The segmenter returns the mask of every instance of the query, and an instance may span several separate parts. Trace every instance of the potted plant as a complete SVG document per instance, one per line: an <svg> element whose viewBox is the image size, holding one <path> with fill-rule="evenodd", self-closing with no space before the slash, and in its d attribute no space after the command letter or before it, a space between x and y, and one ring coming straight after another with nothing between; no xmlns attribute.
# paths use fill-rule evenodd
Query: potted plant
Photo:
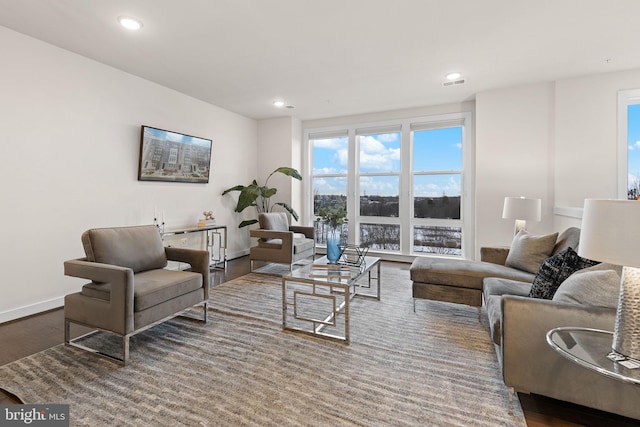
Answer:
<svg viewBox="0 0 640 427"><path fill-rule="evenodd" d="M326 206L320 209L318 213L318 219L329 225L326 242L327 246L327 258L331 264L336 264L340 257L341 253L340 245L341 237L340 227L347 221L347 212L343 204L337 203L332 206Z"/></svg>
<svg viewBox="0 0 640 427"><path fill-rule="evenodd" d="M237 185L226 190L222 194L223 196L232 191L239 191L240 193L235 211L239 213L252 206L256 208L257 213L270 212L276 205L280 206L290 213L295 220L298 220L298 215L293 208L283 202L278 202L271 204L271 198L277 193L277 189L268 187L269 178L276 173L280 173L302 181L302 177L296 169L288 167L279 167L270 174L263 185L259 185L255 179L247 186L241 185ZM258 222L256 218L248 220L244 220L239 224L239 228L245 227Z"/></svg>

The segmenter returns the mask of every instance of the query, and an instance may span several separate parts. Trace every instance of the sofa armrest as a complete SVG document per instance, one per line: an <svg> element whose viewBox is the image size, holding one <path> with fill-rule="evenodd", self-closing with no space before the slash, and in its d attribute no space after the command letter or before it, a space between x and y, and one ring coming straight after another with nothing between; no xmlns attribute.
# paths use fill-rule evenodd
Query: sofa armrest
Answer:
<svg viewBox="0 0 640 427"><path fill-rule="evenodd" d="M312 239L314 239L314 227L302 226L293 226L293 225L289 227L289 231L291 231L295 233L300 233L304 234L307 238Z"/></svg>
<svg viewBox="0 0 640 427"><path fill-rule="evenodd" d="M86 258L64 261L64 275L87 279L100 284L110 284L110 301L105 301L98 299L85 297L78 294L66 295L65 300L65 317L73 318L77 321L85 316L92 315L101 320L89 323L100 326L104 324L106 329L122 333L128 333L134 329L133 321L134 299L134 272L129 268L106 264L86 261ZM86 306L90 306L91 310L86 310Z"/></svg>
<svg viewBox="0 0 640 427"><path fill-rule="evenodd" d="M205 299L208 299L209 277L210 268L209 263L209 252L204 250L172 247L165 247L165 252L168 260L191 264L191 271L202 274L203 280L203 286L205 290Z"/></svg>
<svg viewBox="0 0 640 427"><path fill-rule="evenodd" d="M509 251L510 247L482 247L480 251L481 253L481 261L488 262L500 265L505 265L506 261Z"/></svg>
<svg viewBox="0 0 640 427"><path fill-rule="evenodd" d="M250 230L250 237L256 237L262 239L282 239L282 246L291 248L293 250L293 231L283 231L260 229Z"/></svg>
<svg viewBox="0 0 640 427"><path fill-rule="evenodd" d="M614 327L615 317L615 309L567 304L546 300L513 296L502 296L502 371L505 384L519 391L538 394L595 408L628 415L630 411L640 414L637 403L632 400L640 398L640 388L633 389L634 385L627 385L589 370L564 358L547 344L546 335L549 330L562 326L585 327L611 331Z"/></svg>

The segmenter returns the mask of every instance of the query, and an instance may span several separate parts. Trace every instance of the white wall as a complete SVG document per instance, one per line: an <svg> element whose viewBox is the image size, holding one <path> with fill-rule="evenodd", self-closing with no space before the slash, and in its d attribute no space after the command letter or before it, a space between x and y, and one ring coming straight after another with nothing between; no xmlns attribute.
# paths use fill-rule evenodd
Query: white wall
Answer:
<svg viewBox="0 0 640 427"><path fill-rule="evenodd" d="M622 72L609 73L556 81L556 164L555 203L558 208L582 208L584 198L616 198L618 166L617 161L617 91L640 88L640 69ZM580 219L556 216L556 228L561 229L571 225L579 226ZM627 164L621 165L626 174Z"/></svg>
<svg viewBox="0 0 640 427"><path fill-rule="evenodd" d="M553 161L554 83L537 84L478 93L476 100L476 258L482 246L509 245L513 237L514 220L502 219L503 200L507 196L522 196L542 199L542 222L527 222L527 229L535 233L551 232L553 228L553 194L554 172Z"/></svg>
<svg viewBox="0 0 640 427"><path fill-rule="evenodd" d="M263 185L269 174L279 167L293 167L302 173L302 161L300 120L294 117L282 117L278 118L261 120L258 123L258 165L256 179ZM277 188L278 192L271 200L272 204L276 202L283 202L288 204L301 216L301 205L302 189L301 182L279 173L274 175L268 180L269 187ZM278 206L275 211L281 210ZM296 223L296 221L292 219L292 223Z"/></svg>
<svg viewBox="0 0 640 427"><path fill-rule="evenodd" d="M231 196L220 197L223 189L253 179L257 158L238 154L255 152L257 141L257 122L88 59L0 27L0 50L3 54L0 70L0 114L2 118L2 149L0 222L3 226L0 266L2 277L0 284L0 322L61 305L63 295L79 290L84 281L63 276L63 260L84 256L79 236L86 228L145 224L152 223L154 208L164 212L167 229L194 225L204 210L213 210L218 222L229 226L229 252L232 257L247 251L249 237L237 232L238 216L233 213L234 201ZM209 184L137 182L140 124L148 125L213 139L212 172Z"/></svg>

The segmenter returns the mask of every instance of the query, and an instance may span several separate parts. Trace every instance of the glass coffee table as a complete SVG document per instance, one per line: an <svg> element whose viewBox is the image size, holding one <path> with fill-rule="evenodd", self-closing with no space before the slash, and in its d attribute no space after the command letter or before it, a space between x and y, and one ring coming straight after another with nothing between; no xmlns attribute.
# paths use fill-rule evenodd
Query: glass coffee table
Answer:
<svg viewBox="0 0 640 427"><path fill-rule="evenodd" d="M345 264L329 264L326 257L319 258L312 263L290 272L282 277L282 329L314 335L349 343L350 302L355 296L380 300L380 258L365 256L360 266ZM376 276L371 275L375 269Z"/></svg>

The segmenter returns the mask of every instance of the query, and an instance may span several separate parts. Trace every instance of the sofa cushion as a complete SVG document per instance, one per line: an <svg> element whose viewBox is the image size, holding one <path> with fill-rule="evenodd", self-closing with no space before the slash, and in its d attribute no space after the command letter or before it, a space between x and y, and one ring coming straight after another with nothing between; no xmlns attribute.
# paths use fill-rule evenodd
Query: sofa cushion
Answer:
<svg viewBox="0 0 640 427"><path fill-rule="evenodd" d="M514 238L507 257L505 265L514 268L534 274L538 271L543 261L550 256L554 248L558 236L558 232L545 235L537 236L531 234L525 230L521 230Z"/></svg>
<svg viewBox="0 0 640 427"><path fill-rule="evenodd" d="M293 240L294 250L294 254L297 254L314 249L315 243L313 239L303 238L294 238Z"/></svg>
<svg viewBox="0 0 640 427"><path fill-rule="evenodd" d="M501 341L501 303L502 295L510 295L527 296L532 284L523 282L500 278L491 278L484 279L483 284L483 291L485 310L488 318L491 336L494 343L500 345Z"/></svg>
<svg viewBox="0 0 640 427"><path fill-rule="evenodd" d="M554 301L603 307L616 308L618 304L618 300L621 277L613 270L597 270L582 272L585 270L580 270L569 277L558 288L553 298Z"/></svg>
<svg viewBox="0 0 640 427"><path fill-rule="evenodd" d="M134 276L134 311L138 312L201 288L203 287L201 274L192 272L167 270L163 269L157 269L139 273ZM82 294L89 297L102 299L108 301L110 300L111 288L111 283L100 284L96 283L90 283L82 287Z"/></svg>
<svg viewBox="0 0 640 427"><path fill-rule="evenodd" d="M88 261L115 265L132 269L136 273L148 270L164 268L167 264L167 259L158 228L154 225L142 226L107 228L92 229L85 231L82 235L82 241L86 256Z"/></svg>
<svg viewBox="0 0 640 427"><path fill-rule="evenodd" d="M598 264L599 262L580 257L572 248L567 248L566 250L546 259L542 264L534 279L529 296L535 298L552 299L556 291L563 281L576 271Z"/></svg>
<svg viewBox="0 0 640 427"><path fill-rule="evenodd" d="M487 262L481 262L468 260L448 259L425 257L417 257L413 262L410 268L410 276L412 281L417 282L468 288L475 289L482 289L482 282L485 277L501 277L530 282L535 278L533 274L500 265Z"/></svg>
<svg viewBox="0 0 640 427"><path fill-rule="evenodd" d="M580 229L575 227L569 227L558 235L554 248L551 255L555 255L569 248L570 247L577 252L579 244L580 236Z"/></svg>

